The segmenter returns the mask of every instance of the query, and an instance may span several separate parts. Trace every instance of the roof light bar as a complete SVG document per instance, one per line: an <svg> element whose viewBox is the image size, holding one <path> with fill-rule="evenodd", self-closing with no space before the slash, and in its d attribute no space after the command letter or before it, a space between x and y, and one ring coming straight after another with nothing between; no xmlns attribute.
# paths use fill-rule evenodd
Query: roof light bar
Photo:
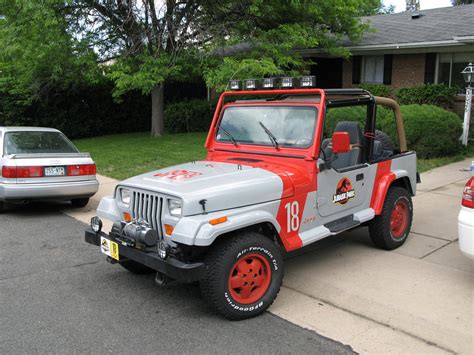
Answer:
<svg viewBox="0 0 474 355"><path fill-rule="evenodd" d="M300 87L303 88L308 88L315 87L316 85L316 77L314 76L302 76L300 79Z"/></svg>
<svg viewBox="0 0 474 355"><path fill-rule="evenodd" d="M230 90L236 91L241 89L241 81L239 80L229 80L229 86Z"/></svg>
<svg viewBox="0 0 474 355"><path fill-rule="evenodd" d="M295 78L291 77L283 77L281 80L281 87L284 88L294 88L296 85Z"/></svg>
<svg viewBox="0 0 474 355"><path fill-rule="evenodd" d="M247 90L253 90L257 89L257 80L255 79L248 79L244 81L244 88Z"/></svg>
<svg viewBox="0 0 474 355"><path fill-rule="evenodd" d="M277 87L277 78L264 78L262 81L262 88L265 89L273 89Z"/></svg>

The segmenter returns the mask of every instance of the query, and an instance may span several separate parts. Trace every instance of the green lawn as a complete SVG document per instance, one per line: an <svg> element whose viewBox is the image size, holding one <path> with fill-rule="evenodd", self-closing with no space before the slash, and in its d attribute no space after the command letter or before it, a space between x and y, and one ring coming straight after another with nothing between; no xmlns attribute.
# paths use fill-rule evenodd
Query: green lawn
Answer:
<svg viewBox="0 0 474 355"><path fill-rule="evenodd" d="M207 133L197 133L166 135L160 138L151 138L149 133L133 133L131 134L123 134L76 140L74 142L81 152L90 152L97 165L98 173L104 175L121 180L138 174L181 163L205 158L206 154L204 143Z"/></svg>
<svg viewBox="0 0 474 355"><path fill-rule="evenodd" d="M121 180L138 174L193 160L205 159L206 153L204 143L207 133L197 133L166 135L160 138L151 138L149 133L134 133L132 134L123 134L76 140L75 143L81 152L90 152L97 165L98 173ZM455 156L439 158L418 160L418 171L422 172L470 157L474 158L474 147L472 143L464 153Z"/></svg>

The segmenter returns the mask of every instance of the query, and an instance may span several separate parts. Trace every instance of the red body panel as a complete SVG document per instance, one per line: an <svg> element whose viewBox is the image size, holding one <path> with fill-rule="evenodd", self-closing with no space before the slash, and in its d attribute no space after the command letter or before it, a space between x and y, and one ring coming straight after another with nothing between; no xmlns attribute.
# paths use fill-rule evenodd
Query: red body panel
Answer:
<svg viewBox="0 0 474 355"><path fill-rule="evenodd" d="M396 179L396 175L391 171L391 160L387 160L377 164L377 169L373 188L370 206L374 210L376 215L381 214L387 192L392 182Z"/></svg>

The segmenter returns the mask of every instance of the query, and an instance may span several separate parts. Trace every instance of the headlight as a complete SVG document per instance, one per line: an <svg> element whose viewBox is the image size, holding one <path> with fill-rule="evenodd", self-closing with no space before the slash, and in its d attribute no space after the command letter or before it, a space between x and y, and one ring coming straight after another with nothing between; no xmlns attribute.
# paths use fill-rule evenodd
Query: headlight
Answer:
<svg viewBox="0 0 474 355"><path fill-rule="evenodd" d="M168 207L170 215L176 217L181 217L182 211L182 202L177 200L173 200L172 199L168 200Z"/></svg>
<svg viewBox="0 0 474 355"><path fill-rule="evenodd" d="M121 188L120 193L121 202L128 207L129 206L130 206L131 197L130 190L126 189L122 189Z"/></svg>

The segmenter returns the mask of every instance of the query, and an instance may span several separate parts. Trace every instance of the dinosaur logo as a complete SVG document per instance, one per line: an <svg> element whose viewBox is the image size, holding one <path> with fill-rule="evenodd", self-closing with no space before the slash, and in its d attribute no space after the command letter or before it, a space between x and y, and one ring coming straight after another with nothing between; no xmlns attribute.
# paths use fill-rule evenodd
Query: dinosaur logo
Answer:
<svg viewBox="0 0 474 355"><path fill-rule="evenodd" d="M335 194L333 197L333 203L338 203L342 205L346 204L349 200L355 197L355 191L352 187L352 184L350 180L346 177L345 177L341 179L337 185Z"/></svg>

